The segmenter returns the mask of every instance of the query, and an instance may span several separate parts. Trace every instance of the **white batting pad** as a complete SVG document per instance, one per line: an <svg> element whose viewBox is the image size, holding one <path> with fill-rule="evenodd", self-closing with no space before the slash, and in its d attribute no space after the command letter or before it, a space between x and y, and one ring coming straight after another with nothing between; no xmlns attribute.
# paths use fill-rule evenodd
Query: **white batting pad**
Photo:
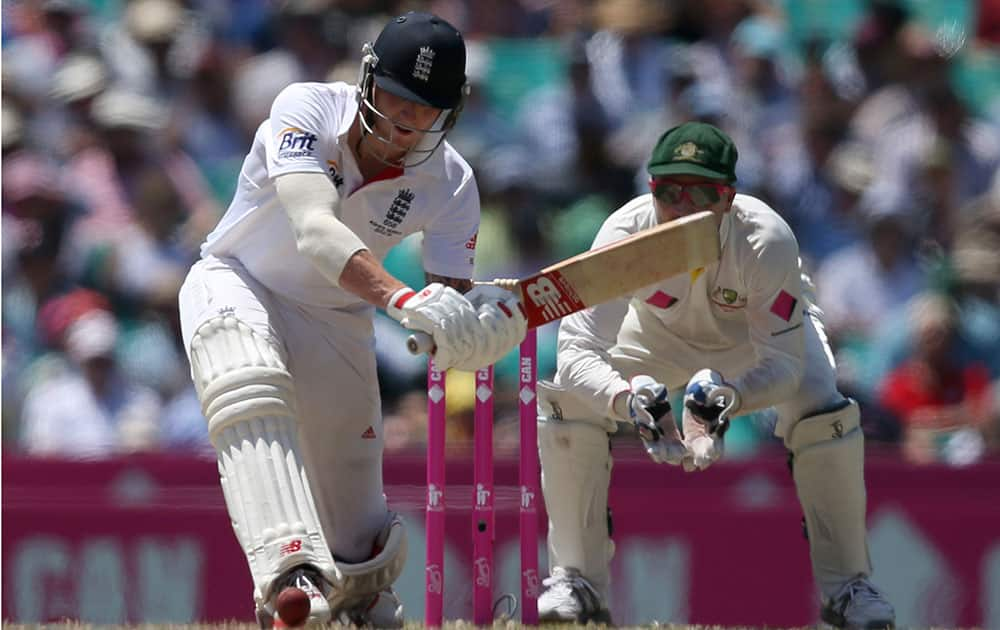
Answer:
<svg viewBox="0 0 1000 630"><path fill-rule="evenodd" d="M539 415L538 429L540 456L542 471L542 488L549 520L548 548L550 573L554 567L575 568L592 584L606 602L608 596L609 566L614 549L608 530L607 503L612 464L608 433L602 428L603 420L588 422L556 419L549 415Z"/></svg>
<svg viewBox="0 0 1000 630"><path fill-rule="evenodd" d="M375 543L375 554L371 559L358 563L336 562L342 577L342 584L332 592L329 598L335 617L340 610L347 609L367 602L373 595L390 588L402 572L407 556L407 540L404 522L395 512L389 512L386 524L377 537Z"/></svg>
<svg viewBox="0 0 1000 630"><path fill-rule="evenodd" d="M290 568L303 564L312 565L334 584L339 576L322 532L303 463L298 441L292 380L276 347L231 314L222 314L203 323L195 333L191 342L192 373L205 416L208 420L210 438L216 450L222 486L233 527L248 559L260 602L269 601L273 581Z"/></svg>
<svg viewBox="0 0 1000 630"><path fill-rule="evenodd" d="M799 499L805 515L814 575L825 596L829 597L847 580L859 574L870 575L871 567L867 546L865 521L866 495L863 472L864 439L860 424L860 412L856 402L849 399L848 404L834 411L801 419L791 430L785 441L793 456L793 474Z"/></svg>

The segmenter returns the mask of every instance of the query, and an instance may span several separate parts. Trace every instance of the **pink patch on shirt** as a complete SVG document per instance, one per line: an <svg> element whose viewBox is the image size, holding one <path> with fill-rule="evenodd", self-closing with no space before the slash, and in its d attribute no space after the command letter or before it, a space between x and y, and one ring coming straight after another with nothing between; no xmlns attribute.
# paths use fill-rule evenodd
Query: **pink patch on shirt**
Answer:
<svg viewBox="0 0 1000 630"><path fill-rule="evenodd" d="M646 303L659 308L666 309L673 305L677 300L676 298L661 291L656 291L653 295L646 300Z"/></svg>
<svg viewBox="0 0 1000 630"><path fill-rule="evenodd" d="M769 311L786 321L790 320L798 300L782 289L772 304Z"/></svg>

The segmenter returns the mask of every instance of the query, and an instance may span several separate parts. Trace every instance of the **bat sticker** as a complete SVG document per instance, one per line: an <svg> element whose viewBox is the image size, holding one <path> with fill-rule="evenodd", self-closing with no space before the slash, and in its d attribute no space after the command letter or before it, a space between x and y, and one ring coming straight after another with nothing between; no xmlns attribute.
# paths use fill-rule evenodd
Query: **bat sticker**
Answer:
<svg viewBox="0 0 1000 630"><path fill-rule="evenodd" d="M551 272L525 281L521 285L525 301L529 326L544 324L584 308L585 306L571 286L559 272Z"/></svg>

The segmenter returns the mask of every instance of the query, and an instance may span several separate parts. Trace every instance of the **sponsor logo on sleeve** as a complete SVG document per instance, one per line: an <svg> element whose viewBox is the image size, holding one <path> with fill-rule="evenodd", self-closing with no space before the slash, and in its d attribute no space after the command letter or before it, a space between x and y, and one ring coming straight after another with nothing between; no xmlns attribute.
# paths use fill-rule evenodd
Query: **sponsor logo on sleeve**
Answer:
<svg viewBox="0 0 1000 630"><path fill-rule="evenodd" d="M785 321L789 321L794 313L797 303L797 299L782 289L774 300L769 311Z"/></svg>
<svg viewBox="0 0 1000 630"><path fill-rule="evenodd" d="M677 298L657 289L657 291L652 295L646 299L646 303L657 308L666 309L677 303Z"/></svg>
<svg viewBox="0 0 1000 630"><path fill-rule="evenodd" d="M315 151L318 136L315 134L297 127L286 127L277 134L278 145L277 158L281 160L294 159L313 156Z"/></svg>
<svg viewBox="0 0 1000 630"><path fill-rule="evenodd" d="M336 188L341 189L344 184L344 178L339 171L339 166L337 162L332 160L327 160L328 174L334 183Z"/></svg>
<svg viewBox="0 0 1000 630"><path fill-rule="evenodd" d="M474 254L477 245L478 233L477 231L465 244L465 248L469 251L470 255L468 259L468 263L473 266L475 262Z"/></svg>

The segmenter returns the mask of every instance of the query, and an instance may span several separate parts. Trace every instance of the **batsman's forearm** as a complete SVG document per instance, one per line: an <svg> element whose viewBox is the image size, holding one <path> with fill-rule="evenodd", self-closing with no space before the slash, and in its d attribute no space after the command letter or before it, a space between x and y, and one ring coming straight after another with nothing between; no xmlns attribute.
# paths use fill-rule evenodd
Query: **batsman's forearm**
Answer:
<svg viewBox="0 0 1000 630"><path fill-rule="evenodd" d="M322 173L305 172L280 175L274 180L278 198L286 213L295 238L297 250L311 261L315 268L331 283L353 292L351 288L342 286L341 279L349 261L359 252L368 250L366 244L345 224L337 216L341 198L331 181Z"/></svg>
<svg viewBox="0 0 1000 630"><path fill-rule="evenodd" d="M385 308L390 297L397 291L406 285L386 271L382 265L368 249L357 252L348 260L340 277L339 282L340 286L370 303L381 308Z"/></svg>

